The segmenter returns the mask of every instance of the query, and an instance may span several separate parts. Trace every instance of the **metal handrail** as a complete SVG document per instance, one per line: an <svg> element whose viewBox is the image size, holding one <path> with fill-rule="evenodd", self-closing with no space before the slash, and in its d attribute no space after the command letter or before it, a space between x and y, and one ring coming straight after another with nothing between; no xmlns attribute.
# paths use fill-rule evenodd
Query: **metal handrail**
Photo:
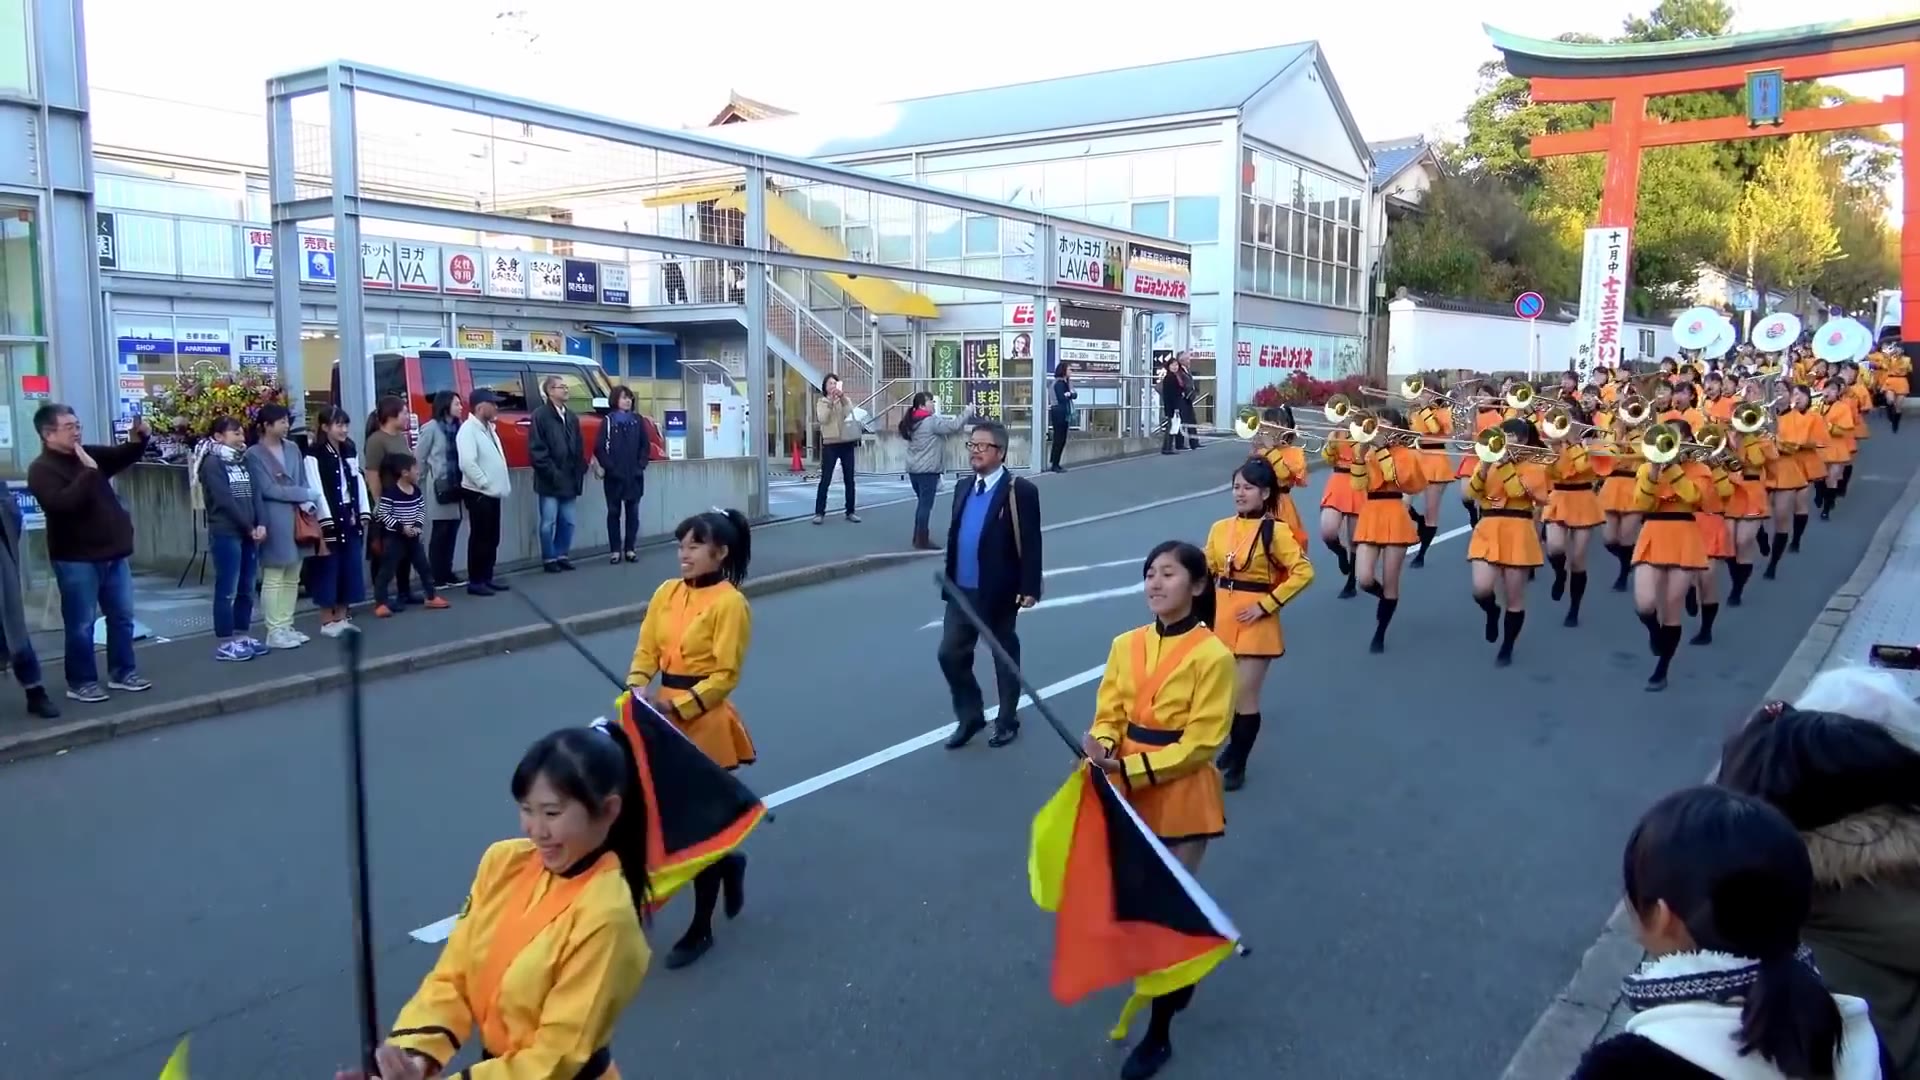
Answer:
<svg viewBox="0 0 1920 1080"><path fill-rule="evenodd" d="M836 332L818 316L775 282L769 270L767 284L770 296L796 312L796 333L801 320L810 322L815 330L825 336L837 351L846 353L864 366L869 379L876 378L878 374L873 361Z"/></svg>

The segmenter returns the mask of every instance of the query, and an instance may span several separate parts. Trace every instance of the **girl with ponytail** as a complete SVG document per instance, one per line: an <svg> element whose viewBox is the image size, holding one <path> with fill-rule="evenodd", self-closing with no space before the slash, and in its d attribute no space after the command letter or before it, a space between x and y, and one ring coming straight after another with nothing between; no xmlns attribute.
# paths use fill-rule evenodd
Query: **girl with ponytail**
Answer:
<svg viewBox="0 0 1920 1080"><path fill-rule="evenodd" d="M420 1080L442 1074L461 1046L478 1032L482 1059L502 1061L512 1076L614 1076L610 1048L613 1026L640 986L651 956L640 924L649 899L646 853L650 827L632 750L617 727L567 727L543 737L527 750L510 779L525 838L496 842L484 853L465 904L439 958L401 1014L376 1058L380 1080ZM355 1069L336 1074L336 1080L367 1080Z"/></svg>
<svg viewBox="0 0 1920 1080"><path fill-rule="evenodd" d="M1623 862L1624 893L1649 959L1625 982L1625 996L1636 1012L1623 1032L1589 1049L1573 1080L1880 1080L1881 1052L1864 1000L1830 993L1800 939L1812 902L1814 875L1805 846L1789 820L1760 800L1712 786L1682 790L1660 801L1640 820L1627 844Z"/></svg>
<svg viewBox="0 0 1920 1080"><path fill-rule="evenodd" d="M729 770L754 763L757 751L730 697L739 681L752 631L750 606L739 588L746 578L750 557L750 523L738 510L714 510L688 517L675 528L681 575L662 583L648 603L627 680L632 693L647 700L716 763ZM727 918L736 917L744 903L745 854L731 852L701 871L694 881L695 910L690 926L668 954L664 965L671 971L699 960L713 945L712 914L723 893Z"/></svg>

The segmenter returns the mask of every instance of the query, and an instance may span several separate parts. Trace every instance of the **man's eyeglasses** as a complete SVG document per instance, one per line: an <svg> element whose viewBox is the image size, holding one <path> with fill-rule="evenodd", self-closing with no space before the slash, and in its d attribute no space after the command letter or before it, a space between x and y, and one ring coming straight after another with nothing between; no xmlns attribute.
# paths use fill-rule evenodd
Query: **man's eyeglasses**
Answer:
<svg viewBox="0 0 1920 1080"><path fill-rule="evenodd" d="M969 450L978 451L998 450L1002 448L996 442L986 442L970 441L966 444Z"/></svg>

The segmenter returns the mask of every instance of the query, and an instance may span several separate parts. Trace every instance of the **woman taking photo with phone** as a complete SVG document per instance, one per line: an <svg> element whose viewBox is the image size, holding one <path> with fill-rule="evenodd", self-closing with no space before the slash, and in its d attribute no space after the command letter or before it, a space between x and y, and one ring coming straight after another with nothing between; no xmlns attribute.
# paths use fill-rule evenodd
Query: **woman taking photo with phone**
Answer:
<svg viewBox="0 0 1920 1080"><path fill-rule="evenodd" d="M915 394L898 428L900 435L907 441L906 470L916 501L911 545L918 550L938 550L930 535L930 520L944 468L947 436L962 432L965 422L963 417L940 415L940 402L932 393L922 391Z"/></svg>

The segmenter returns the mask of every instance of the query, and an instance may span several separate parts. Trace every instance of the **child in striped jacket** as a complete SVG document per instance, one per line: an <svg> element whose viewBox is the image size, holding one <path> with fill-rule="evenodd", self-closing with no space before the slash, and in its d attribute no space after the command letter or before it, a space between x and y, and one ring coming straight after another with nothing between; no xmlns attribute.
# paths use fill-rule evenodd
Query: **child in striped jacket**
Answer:
<svg viewBox="0 0 1920 1080"><path fill-rule="evenodd" d="M439 596L434 586L425 544L422 538L425 522L425 505L418 484L418 462L411 454L390 451L380 462L381 492L374 513L380 555L374 582L375 616L385 618L405 609L405 595L393 598L392 588L399 566L404 562L411 566L426 591L425 606L430 609L444 609L450 606L447 600Z"/></svg>

